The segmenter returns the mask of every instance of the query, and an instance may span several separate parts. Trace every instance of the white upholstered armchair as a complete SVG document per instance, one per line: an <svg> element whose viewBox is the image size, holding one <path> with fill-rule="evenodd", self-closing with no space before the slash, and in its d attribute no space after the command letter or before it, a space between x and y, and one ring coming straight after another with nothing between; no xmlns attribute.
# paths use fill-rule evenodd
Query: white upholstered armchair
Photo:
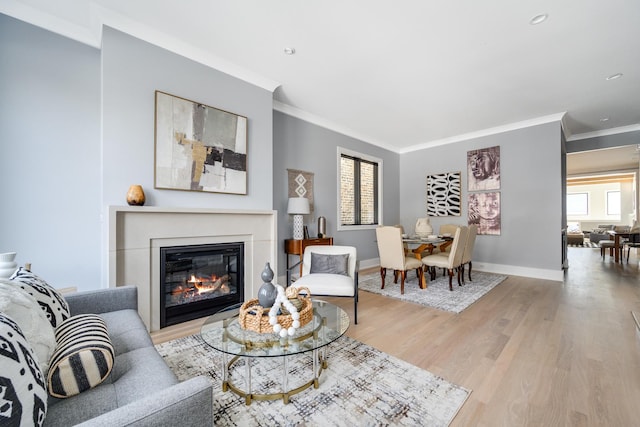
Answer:
<svg viewBox="0 0 640 427"><path fill-rule="evenodd" d="M358 262L356 248L351 246L341 246L320 245L316 246L308 246L304 249L302 272L302 276L292 283L292 287L308 287L312 297L321 296L328 296L349 297L354 299L354 323L357 324L358 282Z"/></svg>

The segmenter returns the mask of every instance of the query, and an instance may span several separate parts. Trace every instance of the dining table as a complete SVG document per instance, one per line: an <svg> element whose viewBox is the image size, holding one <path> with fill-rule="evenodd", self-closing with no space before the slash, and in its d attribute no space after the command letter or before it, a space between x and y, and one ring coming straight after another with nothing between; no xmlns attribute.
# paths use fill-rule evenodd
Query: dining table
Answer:
<svg viewBox="0 0 640 427"><path fill-rule="evenodd" d="M422 253L427 252L432 255L434 248L439 245L441 250L445 250L445 248L451 244L453 238L449 236L423 237L415 235L413 236L409 236L403 237L402 241L408 245L414 246L411 251L417 259L422 259Z"/></svg>
<svg viewBox="0 0 640 427"><path fill-rule="evenodd" d="M614 262L616 263L621 262L620 255L621 252L620 239L623 238L629 239L632 236L640 234L639 232L620 232L612 230L607 231L611 237L612 235L614 242Z"/></svg>
<svg viewBox="0 0 640 427"><path fill-rule="evenodd" d="M413 247L408 250L411 251L418 260L422 260L422 255L424 252L428 252L428 254L432 254L437 245L442 252L453 242L453 238L449 236L430 236L424 237L416 235L412 235L410 236L403 236L402 241L407 247L411 246ZM424 274L420 286L421 289L426 289L426 279Z"/></svg>

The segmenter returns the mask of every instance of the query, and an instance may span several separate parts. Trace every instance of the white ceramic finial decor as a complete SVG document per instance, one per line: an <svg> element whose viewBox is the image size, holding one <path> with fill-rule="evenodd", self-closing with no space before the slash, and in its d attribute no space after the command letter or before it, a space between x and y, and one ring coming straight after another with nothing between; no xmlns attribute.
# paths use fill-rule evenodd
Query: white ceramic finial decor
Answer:
<svg viewBox="0 0 640 427"><path fill-rule="evenodd" d="M14 261L16 256L16 252L9 252L5 253L0 253L0 278L4 279L8 278L16 271L17 267L17 263Z"/></svg>

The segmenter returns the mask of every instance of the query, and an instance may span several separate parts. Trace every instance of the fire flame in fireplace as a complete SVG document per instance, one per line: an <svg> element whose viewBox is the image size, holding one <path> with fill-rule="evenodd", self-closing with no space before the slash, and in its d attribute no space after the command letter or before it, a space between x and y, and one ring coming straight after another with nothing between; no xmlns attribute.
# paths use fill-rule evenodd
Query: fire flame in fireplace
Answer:
<svg viewBox="0 0 640 427"><path fill-rule="evenodd" d="M188 284L195 288L198 293L199 294L211 292L218 290L223 294L228 294L230 290L228 284L230 277L226 275L219 277L215 275L208 277L196 277L195 275L191 275L191 277L188 281Z"/></svg>

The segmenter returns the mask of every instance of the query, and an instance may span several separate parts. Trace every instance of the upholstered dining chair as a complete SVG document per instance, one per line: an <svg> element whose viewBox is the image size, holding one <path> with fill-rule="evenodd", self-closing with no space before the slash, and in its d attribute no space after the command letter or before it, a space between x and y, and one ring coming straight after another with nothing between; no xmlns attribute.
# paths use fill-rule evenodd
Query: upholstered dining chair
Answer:
<svg viewBox="0 0 640 427"><path fill-rule="evenodd" d="M471 282L472 280L471 276L472 264L473 252L475 244L477 233L477 224L473 224L468 226L468 235L466 241L462 258L461 266L462 272L461 270L462 281L464 282L465 265L468 265L468 277Z"/></svg>
<svg viewBox="0 0 640 427"><path fill-rule="evenodd" d="M422 258L422 262L429 270L431 274L431 278L435 279L435 268L443 268L447 270L449 275L449 285L450 291L453 291L452 282L454 271L457 273L459 287L461 284L461 264L468 233L468 226L459 226L456 231L451 246L450 252L442 252L435 254L426 256Z"/></svg>
<svg viewBox="0 0 640 427"><path fill-rule="evenodd" d="M354 323L357 324L358 285L358 275L359 265L356 248L351 246L314 245L305 247L303 257L302 275L290 285L294 287L307 287L312 297L323 296L350 297L354 299ZM298 268L297 264L290 268Z"/></svg>
<svg viewBox="0 0 640 427"><path fill-rule="evenodd" d="M439 236L447 235L454 236L455 233L459 226L455 224L442 224L439 228ZM445 252L449 253L451 249L451 242L447 242L438 245L435 249L433 253Z"/></svg>
<svg viewBox="0 0 640 427"><path fill-rule="evenodd" d="M402 241L401 230L394 226L381 226L376 228L376 235L380 261L381 289L384 289L387 268L394 270L394 283L397 283L399 274L401 282L400 288L402 294L404 294L404 285L407 271L415 269L419 282L420 287L424 282L423 271L423 266L422 262L413 256L406 256Z"/></svg>

